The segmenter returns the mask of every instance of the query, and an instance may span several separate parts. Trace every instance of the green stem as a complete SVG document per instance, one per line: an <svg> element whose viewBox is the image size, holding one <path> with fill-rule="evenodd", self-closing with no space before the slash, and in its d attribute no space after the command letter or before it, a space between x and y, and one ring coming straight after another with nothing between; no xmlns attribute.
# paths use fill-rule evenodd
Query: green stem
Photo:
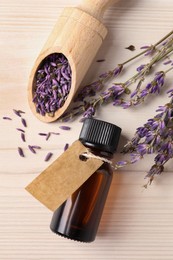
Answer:
<svg viewBox="0 0 173 260"><path fill-rule="evenodd" d="M173 67L171 67L164 72L165 74L172 70L173 68Z"/></svg>
<svg viewBox="0 0 173 260"><path fill-rule="evenodd" d="M137 73L132 77L125 82L124 85L128 86L127 87L138 80L139 78L143 78L146 74L148 74L152 66L157 62L158 62L169 54L173 51L173 46L170 48L165 52L165 50L167 46L164 46L153 58L147 65L146 63L146 66L142 71ZM173 44L173 39L171 39L168 43L167 45L169 46L172 42ZM161 42L160 40L159 42Z"/></svg>
<svg viewBox="0 0 173 260"><path fill-rule="evenodd" d="M124 65L139 57L144 54L148 51L148 47L147 49L139 53L126 61L120 64ZM170 36L173 34L173 30L166 35L160 40L156 43L153 45L153 48L157 46Z"/></svg>

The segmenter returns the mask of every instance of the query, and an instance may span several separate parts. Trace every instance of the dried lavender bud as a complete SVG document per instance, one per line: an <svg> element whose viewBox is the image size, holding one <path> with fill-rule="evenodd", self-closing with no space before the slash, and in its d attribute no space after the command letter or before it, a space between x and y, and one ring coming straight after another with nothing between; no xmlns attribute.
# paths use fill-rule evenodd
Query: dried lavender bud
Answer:
<svg viewBox="0 0 173 260"><path fill-rule="evenodd" d="M9 117L4 116L3 119L6 120L13 120Z"/></svg>
<svg viewBox="0 0 173 260"><path fill-rule="evenodd" d="M13 109L13 112L19 117L21 117L21 115L19 111L15 109Z"/></svg>
<svg viewBox="0 0 173 260"><path fill-rule="evenodd" d="M54 153L49 152L46 156L44 160L45 161L49 161L53 154Z"/></svg>
<svg viewBox="0 0 173 260"><path fill-rule="evenodd" d="M37 113L41 114L43 116L47 115L54 116L54 114L58 109L62 107L66 100L68 96L71 86L71 69L67 59L63 54L57 53L53 53L44 59L36 73L36 83L33 101L35 104Z"/></svg>
<svg viewBox="0 0 173 260"><path fill-rule="evenodd" d="M167 60L169 61L166 61L162 64L167 65L173 62L172 61L172 60Z"/></svg>
<svg viewBox="0 0 173 260"><path fill-rule="evenodd" d="M34 148L32 147L34 146L28 145L29 150L33 153L36 154L36 152Z"/></svg>
<svg viewBox="0 0 173 260"><path fill-rule="evenodd" d="M21 133L21 138L23 142L26 142L25 135L24 133Z"/></svg>
<svg viewBox="0 0 173 260"><path fill-rule="evenodd" d="M27 124L25 119L23 118L21 118L21 121L24 127L27 127Z"/></svg>
<svg viewBox="0 0 173 260"><path fill-rule="evenodd" d="M67 142L64 147L64 151L66 151L68 149L69 145Z"/></svg>
<svg viewBox="0 0 173 260"><path fill-rule="evenodd" d="M18 113L25 114L25 112L21 110L18 110Z"/></svg>
<svg viewBox="0 0 173 260"><path fill-rule="evenodd" d="M72 128L68 126L59 126L60 129L65 130L70 130Z"/></svg>
<svg viewBox="0 0 173 260"><path fill-rule="evenodd" d="M33 145L32 148L35 149L41 149L41 147L36 145Z"/></svg>
<svg viewBox="0 0 173 260"><path fill-rule="evenodd" d="M18 152L21 157L25 157L23 150L21 147L18 147Z"/></svg>
<svg viewBox="0 0 173 260"><path fill-rule="evenodd" d="M19 132L25 133L25 131L24 130L20 128L16 128L16 130L21 131Z"/></svg>
<svg viewBox="0 0 173 260"><path fill-rule="evenodd" d="M49 132L46 137L46 141L50 138L51 134L50 132Z"/></svg>
<svg viewBox="0 0 173 260"><path fill-rule="evenodd" d="M47 133L38 133L38 135L43 136L47 136Z"/></svg>

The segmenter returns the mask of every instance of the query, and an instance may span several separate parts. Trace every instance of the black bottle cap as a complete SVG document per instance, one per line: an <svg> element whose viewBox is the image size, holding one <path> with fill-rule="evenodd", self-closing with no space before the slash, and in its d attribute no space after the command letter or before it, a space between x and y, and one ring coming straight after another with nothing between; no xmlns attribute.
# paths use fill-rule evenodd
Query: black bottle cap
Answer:
<svg viewBox="0 0 173 260"><path fill-rule="evenodd" d="M83 144L89 146L87 147L92 147L96 149L111 153L115 152L118 145L119 140L121 132L121 128L113 124L103 121L91 118L86 118L83 124L83 125L79 138L79 139Z"/></svg>

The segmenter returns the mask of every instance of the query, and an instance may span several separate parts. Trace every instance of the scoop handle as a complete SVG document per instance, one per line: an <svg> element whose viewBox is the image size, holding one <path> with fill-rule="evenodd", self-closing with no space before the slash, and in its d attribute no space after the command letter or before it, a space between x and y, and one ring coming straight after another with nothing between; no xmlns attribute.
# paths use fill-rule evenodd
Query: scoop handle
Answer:
<svg viewBox="0 0 173 260"><path fill-rule="evenodd" d="M86 12L94 17L99 20L101 20L105 10L107 9L109 5L110 5L114 2L116 1L110 0L84 0L82 4L78 7L85 12Z"/></svg>

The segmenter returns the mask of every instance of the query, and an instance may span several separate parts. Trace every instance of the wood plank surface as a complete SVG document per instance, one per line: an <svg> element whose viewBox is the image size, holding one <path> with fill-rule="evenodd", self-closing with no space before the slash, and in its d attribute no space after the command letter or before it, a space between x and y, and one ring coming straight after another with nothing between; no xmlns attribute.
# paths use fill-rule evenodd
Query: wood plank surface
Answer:
<svg viewBox="0 0 173 260"><path fill-rule="evenodd" d="M0 137L0 260L49 260L58 259L62 260L77 259L86 260L90 259L142 260L173 260L173 187L172 161L167 165L163 174L157 177L153 183L147 190L142 187L146 182L144 178L152 163L154 156L149 156L134 165L122 169L115 174L95 243L87 244L74 242L54 235L49 228L52 213L27 193L23 188L58 156L62 153L65 143L71 143L77 139L82 125L77 119L69 123L56 122L51 124L44 124L34 117L29 108L27 100L27 87L30 71L37 56L64 7L76 6L81 2L77 0L0 0L0 7L0 128L1 132ZM113 68L119 63L131 57L134 53L138 53L142 45L154 43L166 34L172 30L173 18L173 0L152 1L146 0L120 0L106 11L103 21L109 31L108 35L97 55L83 82L85 84L95 80L100 73ZM114 107L110 104L99 109L97 115L99 119L106 120L122 127L122 135L115 161L124 158L120 152L125 142L132 137L137 127L142 125L149 118L154 116L157 106L165 103L168 99L163 90L159 96L149 99L146 104L137 108L126 110ZM20 119L13 113L13 109L20 109L26 111L25 118L28 125L26 129L26 144L22 143L20 135L15 129L22 126ZM50 131L59 132L60 136L53 136L47 141L37 133ZM42 149L35 155L28 151L27 144L41 145ZM130 76L132 70L143 61L138 60L136 64L132 63L122 78L122 80ZM17 146L23 147L26 157L24 158L18 157ZM43 160L48 152L53 152L53 158L47 163ZM58 127L63 124L72 126L70 131L64 131ZM173 85L171 75L167 78L166 90ZM126 49L132 43L137 50L133 53ZM14 120L10 121L3 120L2 116L9 116ZM105 62L97 63L96 59L105 59Z"/></svg>

